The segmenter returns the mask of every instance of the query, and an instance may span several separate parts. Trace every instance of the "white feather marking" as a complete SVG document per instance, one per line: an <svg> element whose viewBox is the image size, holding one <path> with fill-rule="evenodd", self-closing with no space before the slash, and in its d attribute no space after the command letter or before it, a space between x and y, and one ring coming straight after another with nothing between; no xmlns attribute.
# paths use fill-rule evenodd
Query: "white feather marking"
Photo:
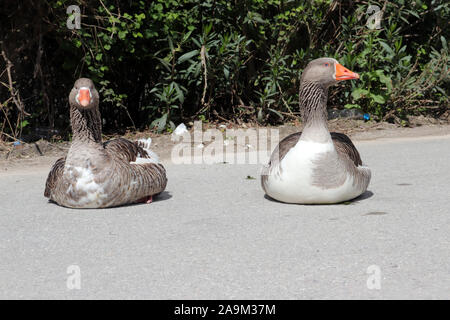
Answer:
<svg viewBox="0 0 450 320"><path fill-rule="evenodd" d="M344 184L336 188L330 189L324 189L313 185L314 160L322 154L330 151L335 152L334 144L332 142L326 143L321 143L300 140L285 156L278 167L274 167L269 174L266 185L267 194L273 198L283 202L292 203L314 204L315 203L335 203L345 201L354 198L359 195L360 191L353 186L353 178L349 173Z"/></svg>
<svg viewBox="0 0 450 320"><path fill-rule="evenodd" d="M137 140L142 144L143 149L147 152L148 156L148 158L139 157L138 156L134 162L129 162L132 164L136 164L155 163L159 163L159 158L156 153L151 150L150 148L152 141L151 137L146 139L141 139Z"/></svg>
<svg viewBox="0 0 450 320"><path fill-rule="evenodd" d="M88 208L94 208L102 205L104 201L107 197L102 186L95 182L93 173L89 165L86 169L86 167L81 167L67 166L65 170L66 170L70 177L74 177L75 173L78 177L74 188L70 184L67 190L67 194L76 193L84 194L76 200L74 199L70 201L73 206Z"/></svg>

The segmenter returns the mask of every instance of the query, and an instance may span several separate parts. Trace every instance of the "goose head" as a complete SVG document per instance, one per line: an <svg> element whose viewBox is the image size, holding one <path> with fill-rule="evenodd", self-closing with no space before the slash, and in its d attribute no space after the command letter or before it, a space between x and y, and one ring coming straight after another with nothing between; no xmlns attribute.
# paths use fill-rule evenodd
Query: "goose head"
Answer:
<svg viewBox="0 0 450 320"><path fill-rule="evenodd" d="M301 81L317 83L326 87L333 85L339 81L346 80L355 79L359 79L359 75L356 73L351 71L343 66L336 60L332 58L321 58L310 61L304 70L301 79Z"/></svg>
<svg viewBox="0 0 450 320"><path fill-rule="evenodd" d="M69 101L72 106L74 106L80 110L89 110L97 107L99 102L99 94L95 87L95 86L92 80L87 78L81 78L75 81L74 86L71 91L69 97Z"/></svg>

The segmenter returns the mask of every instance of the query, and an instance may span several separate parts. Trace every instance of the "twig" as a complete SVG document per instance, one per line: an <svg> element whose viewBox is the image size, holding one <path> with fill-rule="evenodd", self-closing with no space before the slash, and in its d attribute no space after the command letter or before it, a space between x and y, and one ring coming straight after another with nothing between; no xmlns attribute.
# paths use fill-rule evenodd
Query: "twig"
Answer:
<svg viewBox="0 0 450 320"><path fill-rule="evenodd" d="M18 141L18 139L4 132L1 132L1 134L6 136L16 141Z"/></svg>
<svg viewBox="0 0 450 320"><path fill-rule="evenodd" d="M233 124L233 122L219 115L219 113L215 110L213 110L213 114L218 118L223 121L230 123L228 124Z"/></svg>
<svg viewBox="0 0 450 320"><path fill-rule="evenodd" d="M4 129L6 122L6 117L3 121L1 128L0 135L0 144L3 140L2 137Z"/></svg>
<svg viewBox="0 0 450 320"><path fill-rule="evenodd" d="M129 112L127 107L125 105L121 104L121 105L125 110L125 111L131 122L134 129L134 130L138 130L137 129L133 120Z"/></svg>
<svg viewBox="0 0 450 320"><path fill-rule="evenodd" d="M112 27L111 29L112 31L110 36L111 40L115 32L113 31L115 26L115 22L113 14L112 14L104 4L102 0L99 0L101 4L108 14L112 19L111 18L112 22Z"/></svg>
<svg viewBox="0 0 450 320"><path fill-rule="evenodd" d="M9 85L9 89L14 102L20 112L24 115L28 116L31 115L27 113L24 108L23 102L21 101L19 93L14 89L13 84L11 72L11 69L13 66L12 62L8 59L3 49L1 53L6 63L6 68L8 76Z"/></svg>
<svg viewBox="0 0 450 320"><path fill-rule="evenodd" d="M110 16L114 16L113 15L104 4L102 0L99 0L101 4L106 11Z"/></svg>
<svg viewBox="0 0 450 320"><path fill-rule="evenodd" d="M207 73L206 54L206 50L205 45L202 45L200 53L201 58L201 62L202 66L204 69L204 84L203 93L201 101L202 105L206 104L205 103L205 99L207 87Z"/></svg>
<svg viewBox="0 0 450 320"><path fill-rule="evenodd" d="M291 112L289 113L281 111L276 111L278 112L283 115L284 115L293 119L298 119L298 115L300 115L300 113L299 112L293 113ZM297 116L295 115L296 113L297 115Z"/></svg>
<svg viewBox="0 0 450 320"><path fill-rule="evenodd" d="M36 148L40 155L41 156L43 156L43 154L38 145L35 141L34 144Z"/></svg>
<svg viewBox="0 0 450 320"><path fill-rule="evenodd" d="M280 94L280 96L285 106L289 112L291 116L296 117L293 114L291 109L288 104L283 97L283 93L281 88L278 82L277 81L277 86L279 90Z"/></svg>
<svg viewBox="0 0 450 320"><path fill-rule="evenodd" d="M4 111L4 107L12 98L11 96L9 99L4 102L4 104L0 103L0 108L4 114L10 128L12 134L16 133L12 126L8 116L5 110ZM5 134L4 132L1 133ZM15 139L14 137L13 139ZM3 131L3 128L2 129Z"/></svg>

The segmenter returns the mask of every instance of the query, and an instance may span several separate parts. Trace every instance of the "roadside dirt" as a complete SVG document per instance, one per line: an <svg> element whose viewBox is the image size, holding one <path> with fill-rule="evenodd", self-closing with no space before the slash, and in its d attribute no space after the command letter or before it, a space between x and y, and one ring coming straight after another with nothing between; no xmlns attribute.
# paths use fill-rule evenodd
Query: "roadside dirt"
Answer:
<svg viewBox="0 0 450 320"><path fill-rule="evenodd" d="M348 119L336 119L329 121L329 130L348 134L353 141L361 143L369 141L441 136L450 135L450 124L438 120L419 117L410 123L415 127L404 127L385 122L379 123ZM49 170L55 161L59 158L65 156L70 146L70 142L49 142L42 139L34 143L26 143L16 146L11 143L7 144L0 142L0 175L32 172L38 170ZM210 129L217 129L221 132L226 142L237 144L236 135L245 134L247 129L253 129L257 131L261 129L277 129L279 140L290 134L300 131L303 126L299 122L276 127L261 127L253 125L243 124L239 126L230 123L212 124L203 124L203 131ZM180 142L173 141L171 134L158 135L151 132L139 132L125 135L124 137L131 140L151 137L153 149L163 161L170 161L172 148ZM197 141L190 143L192 148L202 147ZM234 133L230 134L230 129L242 129L238 134ZM211 142L204 142L202 146L206 146ZM192 135L193 129L188 129ZM249 149L254 146L246 145Z"/></svg>

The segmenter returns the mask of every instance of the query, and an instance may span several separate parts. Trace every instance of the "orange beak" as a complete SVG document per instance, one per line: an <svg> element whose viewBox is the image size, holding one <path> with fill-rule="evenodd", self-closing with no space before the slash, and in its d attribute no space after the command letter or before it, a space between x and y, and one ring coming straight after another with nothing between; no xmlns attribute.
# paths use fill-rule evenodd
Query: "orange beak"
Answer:
<svg viewBox="0 0 450 320"><path fill-rule="evenodd" d="M85 107L89 105L90 103L90 90L88 89L80 88L78 94L78 100L81 106Z"/></svg>
<svg viewBox="0 0 450 320"><path fill-rule="evenodd" d="M356 73L351 71L340 64L338 62L335 66L336 71L335 75L335 79L338 80L342 80L359 79L359 74Z"/></svg>

